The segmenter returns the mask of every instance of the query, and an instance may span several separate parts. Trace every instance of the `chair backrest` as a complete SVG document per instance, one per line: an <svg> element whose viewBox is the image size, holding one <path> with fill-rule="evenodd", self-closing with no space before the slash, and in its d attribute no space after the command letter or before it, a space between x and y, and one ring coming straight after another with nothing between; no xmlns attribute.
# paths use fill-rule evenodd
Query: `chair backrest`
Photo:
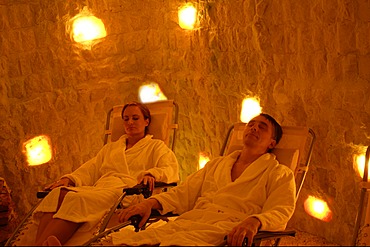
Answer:
<svg viewBox="0 0 370 247"><path fill-rule="evenodd" d="M178 105L172 100L163 100L165 101L160 101L148 103L144 104L149 108L151 115L151 122L148 128L148 133L153 135L153 138L162 140L174 151L174 147L176 138L176 131L178 127ZM123 122L124 124L121 114L124 105L116 105L109 111L107 115L105 135L104 144L110 142L117 141L125 132Z"/></svg>
<svg viewBox="0 0 370 247"><path fill-rule="evenodd" d="M272 151L276 156L278 161L293 170L296 178L297 190L298 195L302 185L310 162L315 136L314 131L306 127L282 126L283 134L279 143ZM227 155L236 150L241 150L243 146L243 134L246 123L235 123L230 127L223 145L220 155Z"/></svg>

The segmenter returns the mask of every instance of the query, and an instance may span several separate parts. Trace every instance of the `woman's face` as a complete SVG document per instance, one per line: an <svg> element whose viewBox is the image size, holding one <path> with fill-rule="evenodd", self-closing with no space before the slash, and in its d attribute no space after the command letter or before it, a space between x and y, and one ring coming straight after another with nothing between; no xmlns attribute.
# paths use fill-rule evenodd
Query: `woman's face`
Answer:
<svg viewBox="0 0 370 247"><path fill-rule="evenodd" d="M149 125L149 121L148 119L144 119L144 116L139 107L135 106L128 106L125 110L123 114L124 125L125 131L128 136L135 136L139 135L144 136L145 134L145 127Z"/></svg>

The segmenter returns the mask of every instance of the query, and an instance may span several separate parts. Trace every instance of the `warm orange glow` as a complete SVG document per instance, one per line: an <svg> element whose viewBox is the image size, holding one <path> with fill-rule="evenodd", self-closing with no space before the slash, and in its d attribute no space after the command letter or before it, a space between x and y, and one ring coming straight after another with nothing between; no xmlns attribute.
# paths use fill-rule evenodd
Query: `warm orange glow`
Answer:
<svg viewBox="0 0 370 247"><path fill-rule="evenodd" d="M194 29L195 24L197 20L197 11L195 7L190 3L189 3L179 8L178 14L179 22L180 27L184 29L190 30Z"/></svg>
<svg viewBox="0 0 370 247"><path fill-rule="evenodd" d="M210 159L208 155L202 152L200 153L199 154L199 159L198 170L202 169Z"/></svg>
<svg viewBox="0 0 370 247"><path fill-rule="evenodd" d="M52 150L50 142L50 140L47 136L43 135L30 139L23 144L24 147L24 151L26 155L29 166L33 166L40 165L46 163L50 161L52 157Z"/></svg>
<svg viewBox="0 0 370 247"><path fill-rule="evenodd" d="M307 214L308 214L313 217L321 220L325 222L327 222L331 221L332 217L332 212L329 208L326 202L313 196L309 196L306 200L304 204L304 208Z"/></svg>
<svg viewBox="0 0 370 247"><path fill-rule="evenodd" d="M106 37L107 33L103 22L92 14L86 6L80 11L81 12L69 20L66 24L66 31L75 42L84 49L91 49L93 45L97 44L103 40L102 38Z"/></svg>
<svg viewBox="0 0 370 247"><path fill-rule="evenodd" d="M355 159L356 169L360 177L363 178L364 174L365 160L365 154L360 154L362 155L355 155ZM368 168L368 181L370 177L370 161L369 159Z"/></svg>
<svg viewBox="0 0 370 247"><path fill-rule="evenodd" d="M144 103L153 102L163 100L167 100L167 98L162 92L158 84L153 82L148 84L142 85L139 89L139 97L141 102Z"/></svg>
<svg viewBox="0 0 370 247"><path fill-rule="evenodd" d="M106 37L106 32L105 27L102 21L94 16L80 16L75 19L73 23L73 37L74 41L81 43L82 42L90 41L101 38Z"/></svg>
<svg viewBox="0 0 370 247"><path fill-rule="evenodd" d="M240 116L240 120L245 123L247 123L254 117L258 115L262 112L262 109L257 98L252 97L248 97L243 100L241 113Z"/></svg>

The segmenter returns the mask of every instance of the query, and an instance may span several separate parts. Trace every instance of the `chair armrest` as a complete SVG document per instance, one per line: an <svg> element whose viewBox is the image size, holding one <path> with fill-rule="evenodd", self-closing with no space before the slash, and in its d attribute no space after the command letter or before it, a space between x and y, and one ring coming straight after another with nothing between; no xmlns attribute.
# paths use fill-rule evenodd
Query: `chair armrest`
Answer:
<svg viewBox="0 0 370 247"><path fill-rule="evenodd" d="M273 238L277 238L286 236L290 236L295 237L296 233L296 231L292 230L286 230L284 231L271 232L269 231L260 231L255 235L254 240L264 240Z"/></svg>
<svg viewBox="0 0 370 247"><path fill-rule="evenodd" d="M177 182L170 183L160 182L155 182L155 188L160 188L173 187L177 186Z"/></svg>
<svg viewBox="0 0 370 247"><path fill-rule="evenodd" d="M149 190L149 186L147 185L142 184L138 184L133 187L129 188L124 188L123 191L127 195L135 195L143 194L144 198L148 198L152 195L152 191ZM177 183L169 183L159 182L155 182L155 188L164 188L173 187L177 185Z"/></svg>
<svg viewBox="0 0 370 247"><path fill-rule="evenodd" d="M252 246L259 246L261 245L261 241L271 239L275 239L275 244L271 245L274 246L278 246L279 243L281 238L284 237L290 236L295 237L296 233L296 231L292 230L285 230L283 231L279 231L275 232L269 231L259 231L254 237L253 241ZM243 243L242 246L247 246L248 242L248 240L249 239L245 238Z"/></svg>
<svg viewBox="0 0 370 247"><path fill-rule="evenodd" d="M41 199L45 197L49 194L50 190L47 190L43 191L38 191L36 195L38 199Z"/></svg>
<svg viewBox="0 0 370 247"><path fill-rule="evenodd" d="M144 195L145 196L149 194L150 193L146 190L144 185L136 185L135 187L129 188L124 189L123 191L127 193L128 195L139 194L143 193ZM166 188L178 186L176 182L172 183L156 182L155 183L155 188ZM38 191L36 195L39 199L46 197L50 191L51 190L47 190L45 191ZM128 194L127 192L126 190L128 190Z"/></svg>

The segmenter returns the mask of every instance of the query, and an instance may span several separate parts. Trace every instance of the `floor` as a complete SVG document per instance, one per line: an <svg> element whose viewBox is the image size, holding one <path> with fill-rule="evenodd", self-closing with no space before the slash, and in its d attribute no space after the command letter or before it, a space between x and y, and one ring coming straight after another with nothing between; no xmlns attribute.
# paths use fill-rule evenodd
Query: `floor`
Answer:
<svg viewBox="0 0 370 247"><path fill-rule="evenodd" d="M312 235L308 233L296 230L296 236L294 237L286 237L282 238L279 244L279 246L340 246L340 245L328 242L323 238L316 236Z"/></svg>
<svg viewBox="0 0 370 247"><path fill-rule="evenodd" d="M294 230L296 231L296 236L294 237L285 237L281 238L281 240L279 244L279 246L340 246L340 245L328 242L328 241L323 238L304 232L298 230ZM6 240L0 242L0 246L4 246ZM260 245L270 245L267 243L263 243Z"/></svg>

